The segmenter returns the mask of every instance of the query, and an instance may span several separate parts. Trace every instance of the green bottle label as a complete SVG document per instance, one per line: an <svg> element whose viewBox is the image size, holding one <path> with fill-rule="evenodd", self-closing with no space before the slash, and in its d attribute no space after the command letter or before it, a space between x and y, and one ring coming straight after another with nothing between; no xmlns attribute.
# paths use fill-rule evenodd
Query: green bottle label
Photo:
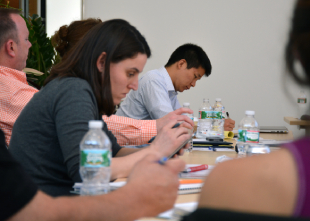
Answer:
<svg viewBox="0 0 310 221"><path fill-rule="evenodd" d="M110 151L106 150L96 149L85 149L80 151L80 166L87 167L109 167L111 163L111 155Z"/></svg>
<svg viewBox="0 0 310 221"><path fill-rule="evenodd" d="M199 119L212 119L213 117L213 111L199 111Z"/></svg>
<svg viewBox="0 0 310 221"><path fill-rule="evenodd" d="M240 129L238 131L238 140L239 142L254 143L258 143L259 141L259 131L248 130L244 130Z"/></svg>
<svg viewBox="0 0 310 221"><path fill-rule="evenodd" d="M247 143L259 143L259 131L247 130L246 135L246 139L245 139Z"/></svg>
<svg viewBox="0 0 310 221"><path fill-rule="evenodd" d="M238 141L241 142L245 142L246 130L243 130L239 129L238 132Z"/></svg>
<svg viewBox="0 0 310 221"><path fill-rule="evenodd" d="M213 119L222 119L222 111L213 111Z"/></svg>
<svg viewBox="0 0 310 221"><path fill-rule="evenodd" d="M305 98L298 98L298 103L306 104L307 103L307 99Z"/></svg>

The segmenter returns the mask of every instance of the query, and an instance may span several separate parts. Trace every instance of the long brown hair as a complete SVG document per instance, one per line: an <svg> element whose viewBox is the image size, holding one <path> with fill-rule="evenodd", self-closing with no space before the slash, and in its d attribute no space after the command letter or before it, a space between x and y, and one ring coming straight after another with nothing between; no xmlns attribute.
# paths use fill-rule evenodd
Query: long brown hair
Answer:
<svg viewBox="0 0 310 221"><path fill-rule="evenodd" d="M78 77L86 80L90 85L96 98L100 114L112 115L114 109L114 105L111 91L110 74L110 64L119 62L125 59L134 57L139 53L146 54L149 58L151 54L150 49L145 39L137 29L124 20L120 19L113 19L97 25L93 28L84 36L61 62L52 68L50 76L45 81L44 86L54 79L66 77ZM98 69L96 63L102 52L106 52L106 56L104 68L104 72L102 74Z"/></svg>

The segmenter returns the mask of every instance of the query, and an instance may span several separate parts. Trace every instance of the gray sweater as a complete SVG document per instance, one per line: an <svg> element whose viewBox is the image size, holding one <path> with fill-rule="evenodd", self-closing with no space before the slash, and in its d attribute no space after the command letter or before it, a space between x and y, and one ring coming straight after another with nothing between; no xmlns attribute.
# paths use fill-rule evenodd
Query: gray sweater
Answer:
<svg viewBox="0 0 310 221"><path fill-rule="evenodd" d="M41 190L52 196L69 195L74 182L81 182L81 178L79 172L79 144L83 137L88 131L88 120L103 120L99 113L95 97L90 86L85 80L77 78L71 77L69 78L55 79L38 92L24 108L14 125L9 150L31 176ZM117 143L116 139L111 132L107 130L107 125L105 124L103 129L110 139L112 143L112 154L114 157L121 148Z"/></svg>

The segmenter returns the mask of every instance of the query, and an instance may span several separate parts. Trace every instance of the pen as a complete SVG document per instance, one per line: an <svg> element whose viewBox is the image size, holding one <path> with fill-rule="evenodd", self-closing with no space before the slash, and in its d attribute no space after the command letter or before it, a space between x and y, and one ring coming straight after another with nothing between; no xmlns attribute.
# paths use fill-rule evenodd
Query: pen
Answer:
<svg viewBox="0 0 310 221"><path fill-rule="evenodd" d="M180 126L180 123L176 123L172 128L176 128Z"/></svg>
<svg viewBox="0 0 310 221"><path fill-rule="evenodd" d="M227 113L226 111L227 119L230 119L228 111Z"/></svg>
<svg viewBox="0 0 310 221"><path fill-rule="evenodd" d="M193 167L190 167L186 169L183 171L181 172L186 173L195 172L197 171L206 170L208 169L208 165L207 164L203 164L201 165Z"/></svg>
<svg viewBox="0 0 310 221"><path fill-rule="evenodd" d="M158 160L158 162L159 164L164 165L165 163L168 159L167 157L162 157L162 158Z"/></svg>

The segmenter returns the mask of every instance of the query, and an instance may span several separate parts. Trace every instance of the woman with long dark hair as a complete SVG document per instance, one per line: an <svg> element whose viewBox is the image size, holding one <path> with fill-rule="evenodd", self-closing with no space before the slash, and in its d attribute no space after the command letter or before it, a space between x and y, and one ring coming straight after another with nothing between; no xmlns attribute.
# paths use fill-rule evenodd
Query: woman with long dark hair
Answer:
<svg viewBox="0 0 310 221"><path fill-rule="evenodd" d="M79 144L82 138L88 130L88 120L101 120L101 114L112 115L114 108L131 89L136 90L138 86L138 75L142 71L147 59L151 54L150 49L145 39L136 28L132 26L126 21L119 19L107 21L98 25L88 32L61 62L52 69L50 77L46 80L45 85L33 98L24 109L15 123L12 138L9 149L14 156L23 166L42 190L53 196L68 195L75 182L81 182L79 171ZM111 179L127 177L136 161L150 153L154 153L161 156L168 156L180 145L190 137L186 128L182 127L171 129L177 121L169 121L149 147L142 150L127 148L122 148L118 145L114 136L107 129L105 123L103 129L109 137L112 143L112 152L113 158L111 168Z"/></svg>
<svg viewBox="0 0 310 221"><path fill-rule="evenodd" d="M104 121L107 125L109 129L117 139L118 144L122 146L134 145L135 146L147 144L149 140L150 140L160 132L162 127L171 119L178 118L176 120L186 122L181 125L190 128L188 129L192 129L190 124L193 125L193 121L184 115L181 114L186 113L192 113L192 111L185 108L181 108L175 111L174 111L159 119L153 120L141 120L135 119L114 115L109 116L105 115L102 116ZM79 20L71 22L69 25L65 25L60 27L51 38L52 43L59 55L59 59L63 58L70 54L70 50L77 44L88 31L98 24L102 23L101 19L89 18L85 20Z"/></svg>

